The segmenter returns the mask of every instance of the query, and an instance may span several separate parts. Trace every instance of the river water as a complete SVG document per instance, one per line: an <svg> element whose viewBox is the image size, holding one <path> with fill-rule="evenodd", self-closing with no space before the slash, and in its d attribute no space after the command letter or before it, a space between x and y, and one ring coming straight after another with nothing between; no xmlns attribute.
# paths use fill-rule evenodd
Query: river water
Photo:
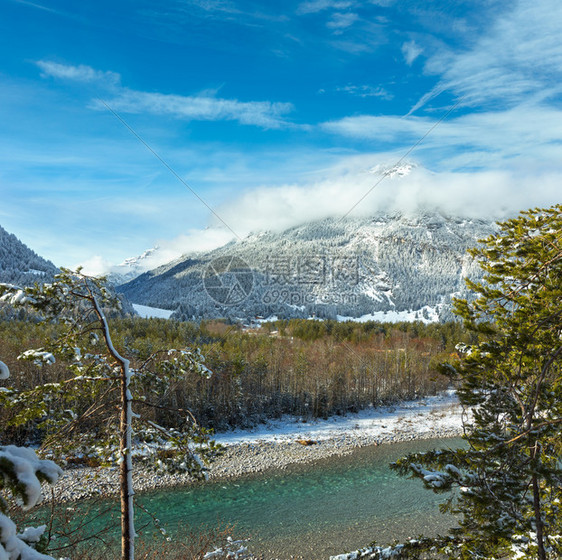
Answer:
<svg viewBox="0 0 562 560"><path fill-rule="evenodd" d="M398 476L388 468L388 463L407 453L441 447L456 447L461 444L460 438L411 442L362 448L346 456L329 458L310 465L295 465L288 469L249 476L231 481L217 481L198 486L156 492L141 496L139 500L148 510L155 513L171 535L179 537L190 528L204 524L215 526L218 521L235 524L234 536L251 538L248 544L250 551L267 559L305 558L313 560L363 547L375 540L380 543L427 534L445 533L453 519L438 513L438 503L444 499L425 489L419 480L410 480Z"/></svg>
<svg viewBox="0 0 562 560"><path fill-rule="evenodd" d="M462 439L450 439L417 441L359 448L349 455L332 457L309 464L298 464L282 470L273 470L229 480L221 480L138 495L136 501L156 518L175 541L203 526L234 525L233 536L237 538L249 538L247 545L251 553L265 560L278 559L327 560L329 556L362 548L376 540L379 545L410 537L444 534L454 522L452 518L439 513L438 504L444 499L423 488L421 481L400 477L388 468L389 463L406 454L438 448L463 446ZM114 536L117 549L119 540L118 503L114 501L79 502L68 508L69 528L85 522L84 535L94 535L105 526L109 532L103 538ZM137 506L135 522L140 541L154 543L157 533L149 515ZM45 522L46 511L34 510L35 514L25 525Z"/></svg>

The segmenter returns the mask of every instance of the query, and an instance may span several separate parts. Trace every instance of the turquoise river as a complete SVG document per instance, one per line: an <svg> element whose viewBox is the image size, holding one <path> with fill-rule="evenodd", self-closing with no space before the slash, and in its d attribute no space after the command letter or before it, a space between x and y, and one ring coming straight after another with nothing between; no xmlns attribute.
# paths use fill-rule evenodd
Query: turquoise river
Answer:
<svg viewBox="0 0 562 560"><path fill-rule="evenodd" d="M366 546L374 540L381 544L422 534L445 533L454 520L439 513L437 504L444 499L423 488L422 482L400 477L388 468L389 463L409 452L428 450L437 447L456 447L463 444L461 439L429 440L359 448L349 455L328 458L312 464L299 464L283 470L272 470L265 473L154 492L137 496L139 503L158 518L172 538L181 540L181 536L203 524L213 527L220 523L234 524L234 537L249 537L248 550L261 558L287 560L293 558L320 559ZM146 514L140 512L136 523L142 540L155 532ZM118 521L113 527L117 533Z"/></svg>

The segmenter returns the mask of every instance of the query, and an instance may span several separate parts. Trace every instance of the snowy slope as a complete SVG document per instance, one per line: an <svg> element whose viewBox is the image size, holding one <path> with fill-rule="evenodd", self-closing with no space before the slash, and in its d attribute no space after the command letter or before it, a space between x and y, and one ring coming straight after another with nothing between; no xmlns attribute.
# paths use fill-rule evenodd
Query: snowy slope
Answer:
<svg viewBox="0 0 562 560"><path fill-rule="evenodd" d="M168 310L146 306L138 304L133 304L133 308L138 315L143 318L158 318L169 319L173 312Z"/></svg>
<svg viewBox="0 0 562 560"><path fill-rule="evenodd" d="M143 252L140 256L125 259L122 263L112 267L107 276L108 280L115 285L123 284L135 278L147 270L146 262L151 256L158 252L159 247L157 246Z"/></svg>
<svg viewBox="0 0 562 560"><path fill-rule="evenodd" d="M367 218L326 219L301 225L280 233L260 232L212 251L182 258L138 277L119 288L132 302L175 311L175 317L186 319L201 317L251 318L257 316L341 318L358 318L364 316L415 319L428 321L450 319L451 297L466 294L464 279L468 276L478 278L479 269L466 254L466 250L496 230L493 222L446 216L436 212L426 212L410 216L399 214L383 214Z"/></svg>

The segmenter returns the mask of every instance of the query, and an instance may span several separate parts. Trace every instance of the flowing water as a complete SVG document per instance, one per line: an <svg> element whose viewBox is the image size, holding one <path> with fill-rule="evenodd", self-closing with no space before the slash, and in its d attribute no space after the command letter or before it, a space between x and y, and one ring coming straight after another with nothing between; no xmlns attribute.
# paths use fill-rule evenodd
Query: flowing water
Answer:
<svg viewBox="0 0 562 560"><path fill-rule="evenodd" d="M418 441L361 448L346 456L328 458L313 464L295 465L287 469L225 481L217 481L195 486L153 492L138 497L138 501L158 518L167 531L176 538L203 524L213 527L219 522L235 524L235 537L251 537L248 545L251 552L267 559L304 558L314 560L363 547L375 540L379 543L387 543L410 536L444 533L454 520L439 513L437 504L444 499L424 489L420 481L400 477L388 468L388 463L410 452L423 451L437 447L456 447L462 444L460 439ZM138 528L147 522L147 516L142 513L136 523Z"/></svg>
<svg viewBox="0 0 562 560"><path fill-rule="evenodd" d="M365 546L374 540L383 543L399 538L427 533L445 532L452 521L438 512L438 504L442 499L424 488L420 481L401 478L388 468L388 463L407 453L431 449L440 446L458 446L460 440L431 440L357 449L352 455L331 458L309 465L296 465L285 471L243 478L226 484L220 483L179 491L160 492L144 497L146 508L159 511L160 518L171 530L179 530L187 524L211 523L218 518L236 524L235 534L251 536L250 550L267 558L287 559L291 557L320 558Z"/></svg>
<svg viewBox="0 0 562 560"><path fill-rule="evenodd" d="M381 544L411 536L444 533L454 520L438 513L438 503L444 499L424 489L420 481L401 478L388 468L388 463L407 453L441 447L456 447L462 444L460 439L418 441L362 448L346 456L329 458L309 465L295 465L288 469L224 481L216 481L200 485L154 492L137 497L139 502L157 517L174 539L202 524L214 527L219 522L235 524L235 537L250 537L249 551L266 559L304 558L314 560L366 546L374 540ZM141 527L147 520L147 515L140 514L136 527Z"/></svg>

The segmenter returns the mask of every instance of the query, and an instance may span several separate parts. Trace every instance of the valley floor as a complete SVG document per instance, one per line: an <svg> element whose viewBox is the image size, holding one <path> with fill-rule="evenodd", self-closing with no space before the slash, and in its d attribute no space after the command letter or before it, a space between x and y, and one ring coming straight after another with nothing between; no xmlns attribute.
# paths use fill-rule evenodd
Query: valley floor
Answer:
<svg viewBox="0 0 562 560"><path fill-rule="evenodd" d="M273 469L282 469L293 463L312 462L329 456L347 454L357 447L386 444L417 439L444 438L462 435L462 411L452 390L435 396L403 403L389 407L370 408L355 414L327 419L304 422L294 418L270 421L251 430L239 430L216 434L215 440L225 446L225 453L210 466L209 475L210 479L235 477ZM54 489L56 498L62 500L75 500L93 496L108 496L117 494L117 468L99 469L82 468L67 470ZM191 480L186 475L159 475L137 469L134 478L136 492L147 491L158 488L189 484Z"/></svg>

